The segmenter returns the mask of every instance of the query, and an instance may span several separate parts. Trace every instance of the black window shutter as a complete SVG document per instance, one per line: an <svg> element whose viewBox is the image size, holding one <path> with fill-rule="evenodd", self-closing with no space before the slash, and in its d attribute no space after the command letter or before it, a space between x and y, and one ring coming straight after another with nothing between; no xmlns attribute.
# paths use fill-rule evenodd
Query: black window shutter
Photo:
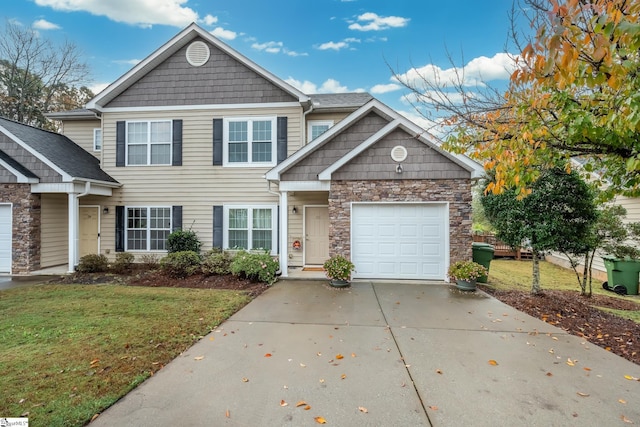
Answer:
<svg viewBox="0 0 640 427"><path fill-rule="evenodd" d="M181 230L182 228L182 206L172 206L172 222L171 227L172 231Z"/></svg>
<svg viewBox="0 0 640 427"><path fill-rule="evenodd" d="M182 120L173 120L173 127L172 150L172 166L182 166Z"/></svg>
<svg viewBox="0 0 640 427"><path fill-rule="evenodd" d="M279 164L287 158L287 117L277 117L277 163Z"/></svg>
<svg viewBox="0 0 640 427"><path fill-rule="evenodd" d="M124 167L126 162L125 163L126 145L126 125L125 121L118 121L116 124L116 167Z"/></svg>
<svg viewBox="0 0 640 427"><path fill-rule="evenodd" d="M223 119L213 119L213 166L221 166L223 163Z"/></svg>
<svg viewBox="0 0 640 427"><path fill-rule="evenodd" d="M116 252L124 252L125 248L124 246L125 236L125 206L116 206L115 231L115 248Z"/></svg>
<svg viewBox="0 0 640 427"><path fill-rule="evenodd" d="M223 249L223 205L213 206L213 248L218 248Z"/></svg>

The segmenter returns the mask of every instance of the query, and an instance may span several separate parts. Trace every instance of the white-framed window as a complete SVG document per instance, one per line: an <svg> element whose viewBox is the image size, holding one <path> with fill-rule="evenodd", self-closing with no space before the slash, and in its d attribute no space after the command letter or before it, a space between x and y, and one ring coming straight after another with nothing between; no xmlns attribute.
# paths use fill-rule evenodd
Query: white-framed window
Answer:
<svg viewBox="0 0 640 427"><path fill-rule="evenodd" d="M96 151L101 151L102 147L102 129L100 128L94 128L93 131L93 150Z"/></svg>
<svg viewBox="0 0 640 427"><path fill-rule="evenodd" d="M307 131L308 141L311 141L321 135L334 125L334 121L330 120L312 120L308 122L308 127Z"/></svg>
<svg viewBox="0 0 640 427"><path fill-rule="evenodd" d="M253 117L251 118L225 118L223 121L223 166L275 166L277 157L277 145L276 141L277 129L277 117Z"/></svg>
<svg viewBox="0 0 640 427"><path fill-rule="evenodd" d="M145 251L166 250L166 242L167 238L171 232L172 215L172 211L171 207L126 207L125 251Z"/></svg>
<svg viewBox="0 0 640 427"><path fill-rule="evenodd" d="M277 206L273 205L256 205L252 206L240 205L224 205L224 239L223 244L225 248L234 249L247 249L245 250L260 249L268 250L274 255L277 249Z"/></svg>
<svg viewBox="0 0 640 427"><path fill-rule="evenodd" d="M127 165L171 165L172 129L172 120L162 120L160 121L131 121L126 123L126 153Z"/></svg>

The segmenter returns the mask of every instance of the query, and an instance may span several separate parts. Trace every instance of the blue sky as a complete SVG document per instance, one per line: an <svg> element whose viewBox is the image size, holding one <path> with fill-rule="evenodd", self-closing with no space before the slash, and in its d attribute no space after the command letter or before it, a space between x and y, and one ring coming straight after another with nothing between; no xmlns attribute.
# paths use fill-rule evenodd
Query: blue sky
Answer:
<svg viewBox="0 0 640 427"><path fill-rule="evenodd" d="M412 75L412 69L437 70L444 76L451 72L450 53L456 66L466 65L471 85L479 78L499 85L506 83L505 55L511 0L392 0L9 0L4 0L2 10L4 18L34 28L44 36L57 41L68 39L79 46L92 70L92 81L89 86L98 90L119 77L192 22L196 22L232 47L281 78L308 93L325 92L368 91L392 107L411 117L412 107L402 100L404 92L393 82L390 66L399 74Z"/></svg>

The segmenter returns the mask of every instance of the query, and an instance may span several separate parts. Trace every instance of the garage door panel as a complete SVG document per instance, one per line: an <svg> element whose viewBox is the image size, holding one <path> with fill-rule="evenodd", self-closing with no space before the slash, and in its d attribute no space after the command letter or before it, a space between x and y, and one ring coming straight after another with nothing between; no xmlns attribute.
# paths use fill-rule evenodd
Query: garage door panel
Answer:
<svg viewBox="0 0 640 427"><path fill-rule="evenodd" d="M430 203L409 203L401 204L373 203L369 204L354 204L352 210L352 259L357 268L354 277L363 278L392 278L445 280L445 265L448 253L447 225L448 209L446 204Z"/></svg>

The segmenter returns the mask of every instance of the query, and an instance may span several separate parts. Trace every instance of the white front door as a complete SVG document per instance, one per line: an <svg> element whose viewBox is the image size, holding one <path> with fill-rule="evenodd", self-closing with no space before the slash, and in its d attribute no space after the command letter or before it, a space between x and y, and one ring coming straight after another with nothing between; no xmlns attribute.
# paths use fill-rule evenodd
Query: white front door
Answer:
<svg viewBox="0 0 640 427"><path fill-rule="evenodd" d="M352 232L351 257L356 269L353 278L423 279L432 280L445 280L449 248L448 235L448 205L443 203L365 203L367 204L352 204Z"/></svg>
<svg viewBox="0 0 640 427"><path fill-rule="evenodd" d="M305 265L322 265L329 257L329 224L328 207L305 207L304 213L305 217L305 246L304 250L305 258Z"/></svg>
<svg viewBox="0 0 640 427"><path fill-rule="evenodd" d="M11 273L12 249L12 205L8 204L2 204L0 207L0 273Z"/></svg>

